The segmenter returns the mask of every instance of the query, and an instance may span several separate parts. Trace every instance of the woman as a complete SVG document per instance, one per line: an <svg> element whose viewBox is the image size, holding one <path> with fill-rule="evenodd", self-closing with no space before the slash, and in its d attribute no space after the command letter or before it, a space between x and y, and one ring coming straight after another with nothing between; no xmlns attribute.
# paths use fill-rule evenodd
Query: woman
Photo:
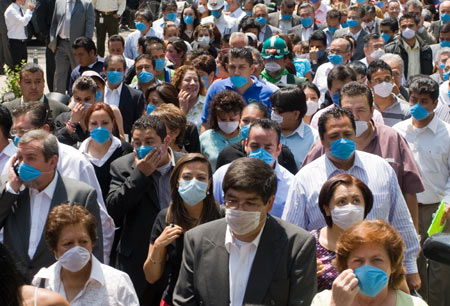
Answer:
<svg viewBox="0 0 450 306"><path fill-rule="evenodd" d="M318 272L318 292L327 289L331 289L331 286L338 273L332 262L336 256L336 244L339 237L346 229L354 223L363 220L370 211L373 205L373 196L370 190L364 183L354 176L346 174L340 174L331 178L322 186L318 200L320 209L328 226L311 232L316 237Z"/></svg>
<svg viewBox="0 0 450 306"><path fill-rule="evenodd" d="M200 19L204 18L210 15L207 6L208 1L206 0L199 0L198 3L197 9L199 13L201 18Z"/></svg>
<svg viewBox="0 0 450 306"><path fill-rule="evenodd" d="M200 142L201 152L207 157L211 164L214 171L215 171L217 158L220 152L229 144L238 142L243 139L239 128L239 124L241 116L245 103L241 95L233 91L225 90L214 96L211 102L209 118L208 119L210 129L203 132L200 136Z"/></svg>
<svg viewBox="0 0 450 306"><path fill-rule="evenodd" d="M162 104L153 111L150 115L159 117L164 123L166 127L167 131L167 135L169 135L169 146L172 150L177 152L184 151L184 143L183 145L184 138L184 134L186 127L186 117L183 112L179 108L172 104Z"/></svg>
<svg viewBox="0 0 450 306"><path fill-rule="evenodd" d="M303 118L303 122L304 122L309 125L310 125L312 116L316 113L319 108L320 91L319 90L316 85L310 82L305 82L300 85L300 87L303 91L306 97L307 110L305 115Z"/></svg>
<svg viewBox="0 0 450 306"><path fill-rule="evenodd" d="M167 47L166 58L171 62L172 62L174 69L177 69L184 64L185 58L186 60L187 47L186 43L182 40L180 39L175 39L177 40L170 41L168 42Z"/></svg>
<svg viewBox="0 0 450 306"><path fill-rule="evenodd" d="M181 16L179 30L180 28L180 39L181 39L191 44L194 40L194 31L196 27L200 24L200 16L198 12L193 5L189 4L185 6L182 12Z"/></svg>
<svg viewBox="0 0 450 306"><path fill-rule="evenodd" d="M187 120L195 125L199 132L202 124L201 115L205 101L205 94L204 85L198 72L193 66L184 65L176 70L171 82L179 91L178 96L180 107L186 116Z"/></svg>
<svg viewBox="0 0 450 306"><path fill-rule="evenodd" d="M220 210L213 196L212 170L208 161L202 154L192 153L186 155L179 160L172 171L170 182L172 201L168 208L161 211L156 219L152 230L151 241L147 258L144 264L144 271L147 281L152 284L159 280L163 274L168 274L168 282L160 305L172 305L172 296L181 264L183 248L183 234L188 230L198 225L217 219L221 217Z"/></svg>
<svg viewBox="0 0 450 306"><path fill-rule="evenodd" d="M83 154L93 165L102 191L103 198L106 199L109 189L111 179L110 168L111 163L118 158L132 152L133 148L130 144L112 135L117 128L113 111L110 106L104 103L96 103L88 109L85 119L85 124L91 136L82 142L79 149Z"/></svg>
<svg viewBox="0 0 450 306"><path fill-rule="evenodd" d="M67 299L72 306L77 305L140 305L130 277L125 273L103 264L91 253L97 237L95 219L83 206L63 204L51 209L46 222L44 231L45 239L50 249L54 254L57 262L49 267L41 269L34 277L32 283L37 286L42 282L45 288L59 293Z"/></svg>
<svg viewBox="0 0 450 306"><path fill-rule="evenodd" d="M214 38L212 29L207 25L201 24L199 24L195 29L194 34L194 39L196 40L191 43L193 51L194 50L201 49L209 52L213 57L217 57L217 50L212 44Z"/></svg>
<svg viewBox="0 0 450 306"><path fill-rule="evenodd" d="M326 290L319 293L313 299L312 306L331 305L348 306L352 305L369 306L385 305L408 306L422 306L427 305L424 301L399 290L405 276L403 264L403 255L405 248L403 239L393 227L383 220L367 220L353 225L342 234L337 242L335 263L340 274L335 280L331 290Z"/></svg>

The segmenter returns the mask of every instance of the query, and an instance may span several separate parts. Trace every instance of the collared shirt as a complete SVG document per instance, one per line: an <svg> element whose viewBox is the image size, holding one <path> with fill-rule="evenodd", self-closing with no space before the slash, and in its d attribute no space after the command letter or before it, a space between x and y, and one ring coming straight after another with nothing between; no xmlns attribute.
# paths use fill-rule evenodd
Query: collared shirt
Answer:
<svg viewBox="0 0 450 306"><path fill-rule="evenodd" d="M112 142L104 156L102 158L98 159L88 154L87 150L90 142L91 140L93 141L91 137L89 137L81 143L80 148L79 146L79 151L82 152L85 157L94 165L98 167L102 167L105 163L111 156L117 148L121 147L121 142L117 137L113 136L112 137Z"/></svg>
<svg viewBox="0 0 450 306"><path fill-rule="evenodd" d="M214 23L218 29L222 36L222 37L227 34L230 34L237 31L237 23L236 18L231 17L222 13L218 19L214 18L214 16L208 16L201 19L201 24L210 23Z"/></svg>
<svg viewBox="0 0 450 306"><path fill-rule="evenodd" d="M9 159L17 152L17 148L16 147L12 141L9 141L9 144L6 146L4 148L0 153L0 172L3 172L5 169L7 172L7 169L5 168L7 164Z"/></svg>
<svg viewBox="0 0 450 306"><path fill-rule="evenodd" d="M160 167L155 170L155 173L158 178L158 197L161 210L162 209L167 208L171 202L170 185L170 179L171 171L175 165L175 157L173 151L169 146L168 151L169 156L170 154L170 160L167 164Z"/></svg>
<svg viewBox="0 0 450 306"><path fill-rule="evenodd" d="M273 207L270 213L273 216L277 217L281 217L285 204L287 195L291 184L295 176L277 162L275 162L275 166L274 171L277 177L277 188L274 202ZM220 205L224 205L224 195L223 191L222 186L223 179L231 163L229 163L220 167L214 174L213 178L213 182L214 198Z"/></svg>
<svg viewBox="0 0 450 306"><path fill-rule="evenodd" d="M325 95L328 89L327 80L328 75L330 71L334 68L334 65L330 62L326 62L318 67L316 72L315 75L313 82L318 88L320 92L320 100L322 104L325 100Z"/></svg>
<svg viewBox="0 0 450 306"><path fill-rule="evenodd" d="M7 29L7 35L9 39L14 39L23 40L27 39L25 28L28 24L32 17L33 12L27 9L24 14L19 5L15 3L11 3L5 11L4 13L5 21Z"/></svg>
<svg viewBox="0 0 450 306"><path fill-rule="evenodd" d="M282 31L284 34L288 34L288 33L292 28L292 18L288 20L284 20L282 17L281 10L279 13L279 19L278 26Z"/></svg>
<svg viewBox="0 0 450 306"><path fill-rule="evenodd" d="M383 117L384 124L392 127L397 123L401 121L405 120L411 117L410 112L410 108L409 103L396 97L393 93L392 96L395 100L394 103L382 111L381 113ZM374 104L375 109L380 110L375 102Z"/></svg>
<svg viewBox="0 0 450 306"><path fill-rule="evenodd" d="M263 230L264 230L265 224L264 224L256 238L250 242L244 242L237 239L233 234L227 224L225 236L225 247L229 254L229 273L230 295L230 305L242 305L244 300L246 289L252 266L259 244Z"/></svg>
<svg viewBox="0 0 450 306"><path fill-rule="evenodd" d="M24 105L25 101L24 100L23 94L20 99L20 104L23 105ZM41 95L43 96L39 99L40 102L44 102L45 100L45 95ZM29 102L34 102L34 100L30 100L32 101L26 101Z"/></svg>
<svg viewBox="0 0 450 306"><path fill-rule="evenodd" d="M241 141L243 139L240 133L236 136L228 139L219 132L213 129L209 129L202 133L199 138L200 142L200 149L201 153L207 157L214 172L216 169L216 164L218 156L220 153L227 145Z"/></svg>
<svg viewBox="0 0 450 306"><path fill-rule="evenodd" d="M307 123L301 122L297 128L289 135L285 136L281 134L280 142L288 147L291 151L294 156L296 164L298 169L300 169L304 159L308 152L311 146L319 137L317 130L312 128Z"/></svg>
<svg viewBox="0 0 450 306"><path fill-rule="evenodd" d="M368 65L367 57L362 58L364 59L359 60L359 62L363 63L367 68L369 64Z"/></svg>
<svg viewBox="0 0 450 306"><path fill-rule="evenodd" d="M166 24L166 20L163 18L165 17L161 17L153 22L152 27L157 33L163 36L164 25ZM177 18L176 19L174 22L178 27L181 19Z"/></svg>
<svg viewBox="0 0 450 306"><path fill-rule="evenodd" d="M357 33L353 34L350 30L348 30L348 34L349 34L354 38L355 42L356 42L362 30L361 28Z"/></svg>
<svg viewBox="0 0 450 306"><path fill-rule="evenodd" d="M418 40L416 39L414 46L411 48L409 44L407 43L402 39L402 43L404 48L407 53L408 57L408 75L407 77L413 76L421 73L420 58L420 46Z"/></svg>
<svg viewBox="0 0 450 306"><path fill-rule="evenodd" d="M412 118L398 123L394 127L407 141L413 153L423 179L425 187L425 191L416 195L418 202L424 204L430 204L440 202L443 198L446 203L450 203L450 126L435 116L425 128L417 128L413 125Z"/></svg>
<svg viewBox="0 0 450 306"><path fill-rule="evenodd" d="M236 19L236 21L239 25L239 23L242 19L242 18L246 16L246 14L240 7L235 10L235 11L230 13L228 16Z"/></svg>
<svg viewBox="0 0 450 306"><path fill-rule="evenodd" d="M301 25L301 37L302 41L309 41L309 39L313 32L314 24L314 23L308 28L306 28Z"/></svg>
<svg viewBox="0 0 450 306"><path fill-rule="evenodd" d="M267 29L268 25L266 23L260 30L258 37L259 42L262 42L262 44L265 40L265 33Z"/></svg>
<svg viewBox="0 0 450 306"><path fill-rule="evenodd" d="M127 58L134 60L139 56L138 47L138 41L141 36L142 38L142 33L138 30L136 30L128 36L126 42L124 52L124 56ZM157 37L161 39L163 39L163 35L162 34L155 31L153 27L151 27L144 36L149 37Z"/></svg>
<svg viewBox="0 0 450 306"><path fill-rule="evenodd" d="M328 11L328 7L322 2L318 9L316 10L315 11L315 20L319 22L321 24L325 25L326 23L326 15Z"/></svg>
<svg viewBox="0 0 450 306"><path fill-rule="evenodd" d="M30 202L30 232L28 254L30 259L32 259L34 255L42 236L42 234L49 211L50 206L56 186L58 175L57 171L55 171L54 177L48 186L40 192L36 189L30 188L29 190Z"/></svg>
<svg viewBox="0 0 450 306"><path fill-rule="evenodd" d="M323 31L325 34L327 38L327 46L326 50L328 50L331 43L334 37L334 34L331 33L328 27L326 27Z"/></svg>
<svg viewBox="0 0 450 306"><path fill-rule="evenodd" d="M394 171L390 165L381 157L361 151L354 151L354 162L350 169L346 170L338 169L328 158L325 154L302 168L295 176L294 181L291 185L282 218L309 231L325 227L326 223L318 204L318 197L323 184L330 178L338 174L351 174L363 181L372 191L374 200L372 208L366 219L374 219L378 218L386 221L398 230L406 244L405 260L404 264L408 274L417 273L416 259L419 252L419 243L411 216L403 196Z"/></svg>
<svg viewBox="0 0 450 306"><path fill-rule="evenodd" d="M71 16L73 9L75 5L75 0L67 0L66 5L65 17L64 18L63 24L59 33L58 33L61 38L64 39L70 39L70 32Z"/></svg>
<svg viewBox="0 0 450 306"><path fill-rule="evenodd" d="M254 102L262 102L270 111L271 107L270 96L274 91L274 89L259 81L256 77L252 76L251 77L253 81L253 85L246 90L243 95L242 95L247 104ZM236 89L229 78L226 79L218 80L213 83L209 88L207 92L205 103L202 113L202 122L206 123L208 118L209 112L209 105L213 97L218 93L224 90L230 90L238 92L237 87Z"/></svg>
<svg viewBox="0 0 450 306"><path fill-rule="evenodd" d="M111 90L108 85L108 83L106 83L105 90L105 103L109 105L113 105L119 107L120 102L120 98L121 92L123 86L123 82L115 89Z"/></svg>
<svg viewBox="0 0 450 306"><path fill-rule="evenodd" d="M101 12L110 12L117 11L117 15L120 16L122 15L126 7L126 0L92 0L92 3L95 9Z"/></svg>
<svg viewBox="0 0 450 306"><path fill-rule="evenodd" d="M90 275L83 288L70 303L71 306L109 305L126 305L135 306L139 305L138 298L130 278L126 273L101 263L91 254L92 263ZM32 283L35 286L40 286L41 279L45 279L45 289L57 292L67 299L66 294L61 276L62 265L58 261L47 268L42 268L34 277Z"/></svg>
<svg viewBox="0 0 450 306"><path fill-rule="evenodd" d="M439 101L435 111L436 116L442 120L443 121L450 124L450 96L448 93L448 87L449 81L445 81L440 85L439 92L440 92L438 100Z"/></svg>

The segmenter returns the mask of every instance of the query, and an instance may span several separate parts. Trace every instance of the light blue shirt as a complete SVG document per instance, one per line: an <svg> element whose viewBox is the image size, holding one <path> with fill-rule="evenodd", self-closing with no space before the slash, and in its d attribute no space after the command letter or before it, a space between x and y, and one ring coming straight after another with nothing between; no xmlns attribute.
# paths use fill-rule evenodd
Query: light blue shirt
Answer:
<svg viewBox="0 0 450 306"><path fill-rule="evenodd" d="M294 155L295 161L298 169L300 169L304 159L313 143L317 140L319 136L317 131L302 121L301 123L294 132L287 136L281 135L281 143L288 147Z"/></svg>
<svg viewBox="0 0 450 306"><path fill-rule="evenodd" d="M240 141L243 139L240 133L235 137L228 139L225 138L220 132L213 129L209 129L200 135L199 139L200 141L200 149L202 154L206 156L211 164L211 165L214 172L216 168L216 163L219 153L229 144L235 143Z"/></svg>
<svg viewBox="0 0 450 306"><path fill-rule="evenodd" d="M291 173L277 162L276 161L274 171L277 177L277 189L274 202L273 207L270 213L272 216L281 217L285 204L289 188L294 179L294 175ZM229 163L220 167L214 174L213 179L214 198L220 205L224 205L224 194L222 189L222 185L223 179L231 163Z"/></svg>
<svg viewBox="0 0 450 306"><path fill-rule="evenodd" d="M394 227L402 236L406 246L404 265L408 274L417 273L417 266L416 261L419 251L419 243L411 216L399 186L395 172L389 164L382 158L376 155L356 150L353 166L347 171L336 168L325 154L314 161L306 165L296 174L289 190L282 218L291 223L299 226L308 231L319 229L327 225L318 205L318 198L322 186L329 178L339 174L350 174L358 178L366 184L372 192L374 200L373 207L365 219L381 219L386 221Z"/></svg>
<svg viewBox="0 0 450 306"><path fill-rule="evenodd" d="M141 36L142 38L142 33L138 30L136 30L128 36L126 42L124 52L124 56L130 59L134 60L139 56L138 47L138 41ZM152 28L150 28L146 34L145 36L148 37L157 37L161 39L163 39L163 37Z"/></svg>

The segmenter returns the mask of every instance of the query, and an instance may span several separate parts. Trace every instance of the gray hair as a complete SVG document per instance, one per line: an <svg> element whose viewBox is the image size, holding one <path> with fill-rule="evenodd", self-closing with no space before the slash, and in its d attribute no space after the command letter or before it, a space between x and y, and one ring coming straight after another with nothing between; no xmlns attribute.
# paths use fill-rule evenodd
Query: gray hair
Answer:
<svg viewBox="0 0 450 306"><path fill-rule="evenodd" d="M438 62L440 60L440 56L444 54L450 54L450 47L443 47L445 48L440 48L436 53L434 57L434 62Z"/></svg>
<svg viewBox="0 0 450 306"><path fill-rule="evenodd" d="M402 76L404 73L404 63L402 59L399 55L391 53L387 53L380 57L380 60L387 61L395 61L399 63Z"/></svg>
<svg viewBox="0 0 450 306"><path fill-rule="evenodd" d="M26 63L21 69L20 73L19 74L20 79L22 79L22 76L24 72L28 72L33 73L39 72L43 75L41 76L44 77L44 72L42 68L37 64L33 63Z"/></svg>
<svg viewBox="0 0 450 306"><path fill-rule="evenodd" d="M408 0L406 4L405 5L405 11L408 11L409 7L413 7L418 8L421 10L423 9L423 6L421 2L417 0Z"/></svg>
<svg viewBox="0 0 450 306"><path fill-rule="evenodd" d="M46 162L55 155L59 157L58 144L56 137L44 130L40 129L35 129L37 130L32 130L24 134L20 139L18 145L30 143L32 141L37 140L41 141L42 151Z"/></svg>
<svg viewBox="0 0 450 306"><path fill-rule="evenodd" d="M309 8L311 9L313 13L315 13L315 9L314 8L309 2L304 2L306 3L303 3L298 7L297 12L300 12L300 10L305 8Z"/></svg>
<svg viewBox="0 0 450 306"><path fill-rule="evenodd" d="M259 64L263 64L263 60L262 56L260 52L257 48L249 46L247 47L245 48L247 48L251 51L252 55L256 57L258 65Z"/></svg>
<svg viewBox="0 0 450 306"><path fill-rule="evenodd" d="M231 34L229 40L229 44L231 44L231 42L234 38L238 38L243 37L245 41L245 45L248 45L248 39L247 35L242 32L234 32L232 33Z"/></svg>
<svg viewBox="0 0 450 306"><path fill-rule="evenodd" d="M263 9L267 15L268 13L267 8L265 4L257 3L259 4L254 5L253 10L253 14L255 14L256 9L259 8Z"/></svg>

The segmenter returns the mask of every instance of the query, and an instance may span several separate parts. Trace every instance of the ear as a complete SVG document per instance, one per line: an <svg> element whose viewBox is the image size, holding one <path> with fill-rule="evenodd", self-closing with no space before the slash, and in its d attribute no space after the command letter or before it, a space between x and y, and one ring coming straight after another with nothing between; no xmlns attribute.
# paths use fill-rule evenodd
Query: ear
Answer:
<svg viewBox="0 0 450 306"><path fill-rule="evenodd" d="M58 161L58 157L59 156L55 155L53 156L49 159L49 162L52 169L56 169L54 170L56 171Z"/></svg>
<svg viewBox="0 0 450 306"><path fill-rule="evenodd" d="M45 125L41 128L44 130L48 132L50 132L50 128L49 124L43 124Z"/></svg>

